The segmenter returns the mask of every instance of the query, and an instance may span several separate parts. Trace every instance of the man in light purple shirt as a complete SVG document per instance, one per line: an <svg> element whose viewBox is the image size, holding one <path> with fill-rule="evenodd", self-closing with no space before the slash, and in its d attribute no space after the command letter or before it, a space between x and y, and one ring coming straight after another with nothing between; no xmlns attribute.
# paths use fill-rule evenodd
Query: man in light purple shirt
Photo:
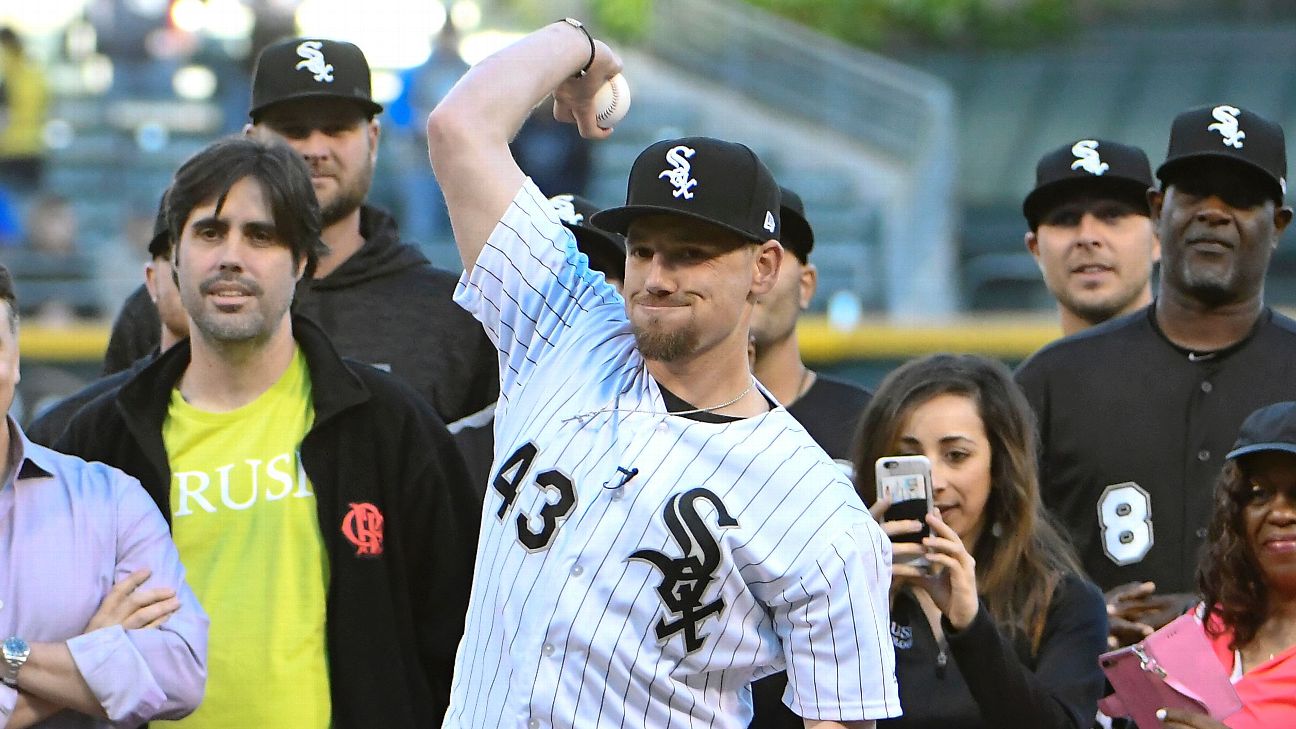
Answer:
<svg viewBox="0 0 1296 729"><path fill-rule="evenodd" d="M101 463L88 463L29 442L12 418L0 425L0 617L0 727L17 729L38 724L42 727L133 727L152 719L179 718L193 711L201 701L206 675L207 618L184 579L184 571L166 524L154 503L134 478ZM9 272L0 265L0 412L7 412L13 398L19 367L16 306Z"/></svg>

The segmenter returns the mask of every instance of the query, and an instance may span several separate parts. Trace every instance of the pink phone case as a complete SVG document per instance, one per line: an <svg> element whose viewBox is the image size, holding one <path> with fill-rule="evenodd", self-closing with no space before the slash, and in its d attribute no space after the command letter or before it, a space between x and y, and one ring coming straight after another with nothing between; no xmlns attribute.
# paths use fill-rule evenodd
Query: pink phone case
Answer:
<svg viewBox="0 0 1296 729"><path fill-rule="evenodd" d="M1151 729L1161 726L1155 715L1159 708L1179 708L1208 714L1216 720L1222 720L1241 708L1241 702L1224 668L1214 653L1202 625L1193 614L1189 613L1179 617L1138 644L1103 654L1099 663L1116 693L1099 701L1099 708L1108 716L1131 716L1140 727Z"/></svg>

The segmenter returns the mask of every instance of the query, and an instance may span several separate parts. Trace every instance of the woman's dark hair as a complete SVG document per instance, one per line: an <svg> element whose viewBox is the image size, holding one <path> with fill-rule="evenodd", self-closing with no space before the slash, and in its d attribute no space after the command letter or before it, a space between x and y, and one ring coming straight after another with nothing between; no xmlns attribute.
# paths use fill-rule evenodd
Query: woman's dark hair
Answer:
<svg viewBox="0 0 1296 729"><path fill-rule="evenodd" d="M966 396L975 403L991 446L991 490L986 506L985 524L990 525L978 541L975 554L978 590L996 625L1006 634L1023 638L1037 651L1054 591L1064 574L1082 574L1072 547L1046 517L1041 504L1037 471L1037 442L1035 418L1024 396L1003 364L980 356L939 354L906 363L885 378L864 414L856 440L855 479L860 496L870 505L875 501L874 464L878 458L896 454L901 428L915 408L942 394Z"/></svg>
<svg viewBox="0 0 1296 729"><path fill-rule="evenodd" d="M172 242L173 255L177 252L185 224L194 208L215 199L217 213L222 209L230 189L240 180L250 177L259 184L271 213L278 237L291 251L294 263L306 260L304 275L308 278L312 276L322 248L320 237L321 217L309 170L299 154L286 144L276 139L259 139L246 136L232 136L216 141L187 160L178 170L165 197L166 223Z"/></svg>
<svg viewBox="0 0 1296 729"><path fill-rule="evenodd" d="M1228 461L1225 465L1214 490L1214 504L1205 547L1197 571L1197 583L1206 607L1206 617L1217 616L1222 625L1212 625L1209 619L1205 621L1209 632L1217 636L1230 628L1233 633L1230 649L1235 649L1252 641L1268 615L1269 592L1258 563L1248 542L1244 525L1244 512L1249 499L1250 480L1244 466L1236 461Z"/></svg>

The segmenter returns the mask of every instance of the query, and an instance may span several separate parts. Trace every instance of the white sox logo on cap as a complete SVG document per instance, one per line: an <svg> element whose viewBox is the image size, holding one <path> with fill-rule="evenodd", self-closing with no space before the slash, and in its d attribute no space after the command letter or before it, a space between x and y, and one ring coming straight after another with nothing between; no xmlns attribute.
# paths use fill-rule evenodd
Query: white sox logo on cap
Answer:
<svg viewBox="0 0 1296 729"><path fill-rule="evenodd" d="M550 197L549 201L562 222L571 225L581 224L584 220L584 215L577 212L574 206L574 196L570 194L560 194Z"/></svg>
<svg viewBox="0 0 1296 729"><path fill-rule="evenodd" d="M766 211L763 228L773 234L776 230L776 221L771 211Z"/></svg>
<svg viewBox="0 0 1296 729"><path fill-rule="evenodd" d="M311 40L303 42L297 46L296 52L303 60L296 64L295 70L307 70L314 74L314 80L318 82L332 83L334 79L333 73L334 65L326 63L322 50L322 41Z"/></svg>
<svg viewBox="0 0 1296 729"><path fill-rule="evenodd" d="M667 179L674 188L673 194L674 198L692 199L695 195L690 191L699 184L697 180L690 178L691 170L691 163L687 160L695 155L695 150L683 145L678 145L669 149L666 155L667 162L672 165L672 169L664 170L658 174L658 179Z"/></svg>
<svg viewBox="0 0 1296 729"><path fill-rule="evenodd" d="M1082 169L1091 174L1097 176L1103 175L1110 167L1109 163L1102 162L1098 150L1099 143L1095 140L1080 140L1075 143L1071 149L1072 154L1077 157L1071 165L1072 170Z"/></svg>
<svg viewBox="0 0 1296 729"><path fill-rule="evenodd" d="M1246 137L1246 133L1239 128L1238 116L1241 112L1237 107L1226 105L1215 106L1211 114L1217 121L1206 128L1210 131L1215 131L1220 133L1223 139L1223 144L1238 149L1243 149L1243 141Z"/></svg>

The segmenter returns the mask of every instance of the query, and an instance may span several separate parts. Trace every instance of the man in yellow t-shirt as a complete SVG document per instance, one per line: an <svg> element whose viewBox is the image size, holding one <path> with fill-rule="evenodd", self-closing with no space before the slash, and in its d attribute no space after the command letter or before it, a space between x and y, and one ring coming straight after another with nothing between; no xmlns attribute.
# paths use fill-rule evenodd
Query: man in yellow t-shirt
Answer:
<svg viewBox="0 0 1296 729"><path fill-rule="evenodd" d="M330 711L324 630L328 571L327 556L316 517L316 498L310 483L301 471L297 448L314 420L309 374L300 349L296 349L290 365L273 385L252 402L229 411L207 411L185 401L181 389L173 389L162 434L174 478L171 493L172 533L200 600L214 612L210 634L223 647L209 661L206 699L196 712L178 724L187 727L243 727L245 715L259 716L262 726L327 727Z"/></svg>
<svg viewBox="0 0 1296 729"><path fill-rule="evenodd" d="M195 592L211 617L207 698L182 727L418 728L438 726L446 705L455 650L462 633L480 508L450 435L430 407L404 384L372 367L342 362L319 327L289 313L296 282L314 267L321 222L309 172L300 157L281 142L234 138L219 141L186 162L177 173L166 200L168 227L174 239L173 268L192 336L162 355L113 396L87 405L59 443L68 451L115 465L140 479L166 515Z"/></svg>

